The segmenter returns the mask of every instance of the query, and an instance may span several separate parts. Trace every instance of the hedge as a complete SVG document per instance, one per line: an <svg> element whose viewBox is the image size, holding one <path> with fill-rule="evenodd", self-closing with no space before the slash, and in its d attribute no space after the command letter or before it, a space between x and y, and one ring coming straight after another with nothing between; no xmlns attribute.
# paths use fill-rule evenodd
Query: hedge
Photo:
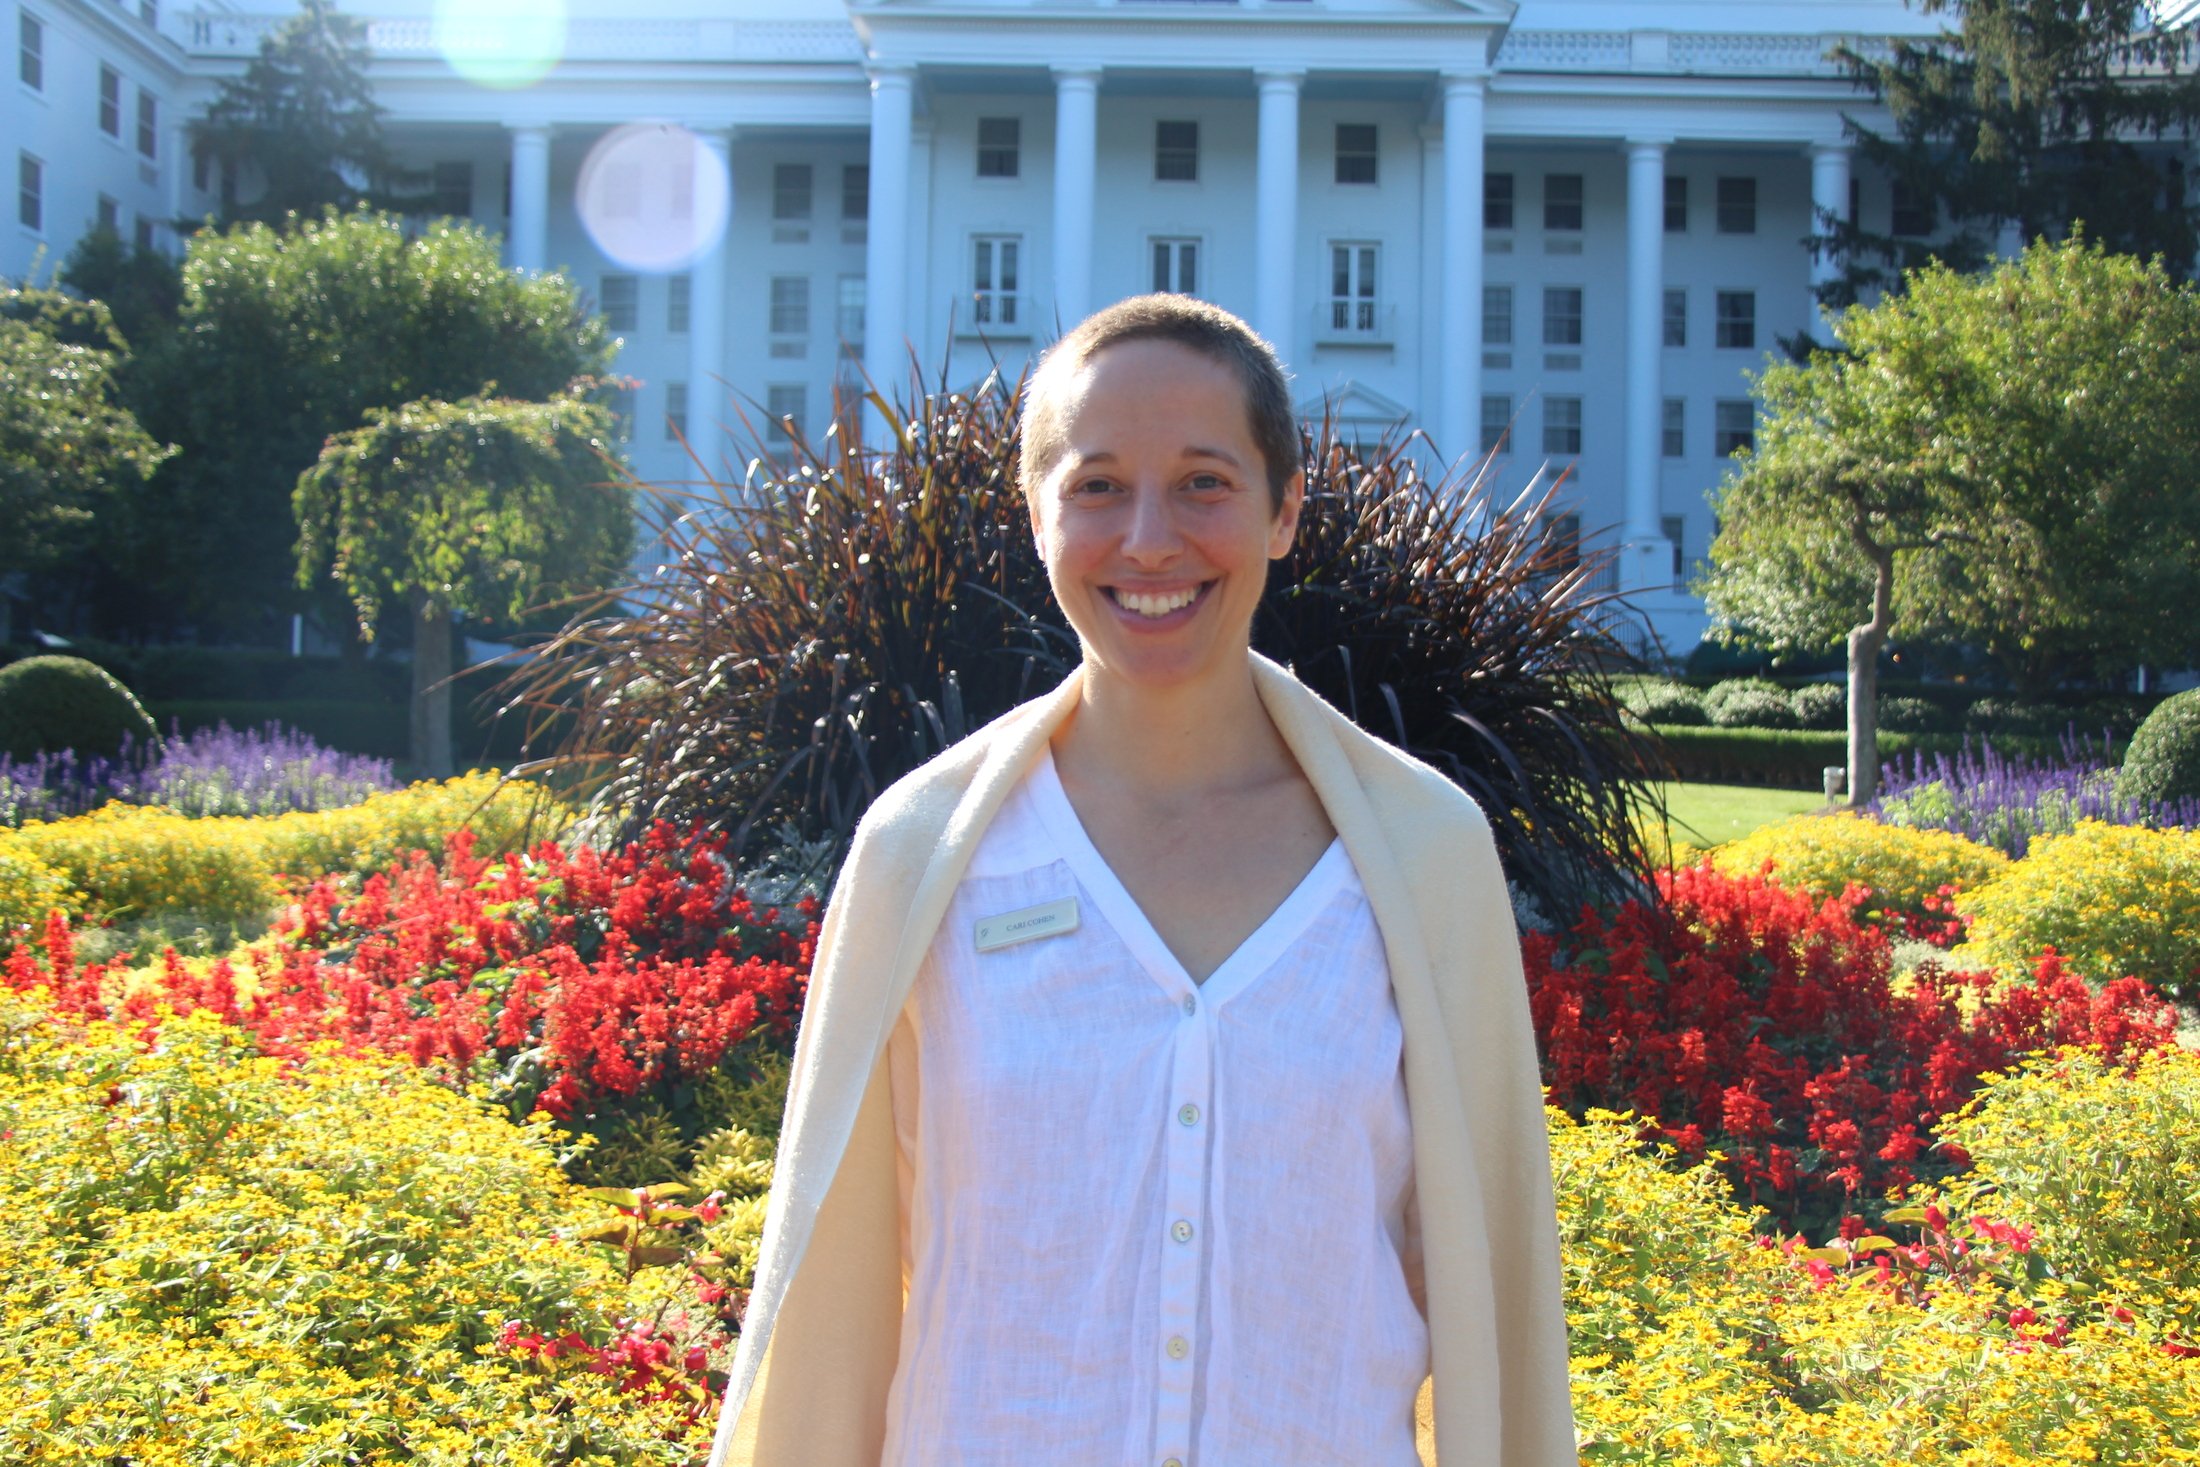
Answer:
<svg viewBox="0 0 2200 1467"><path fill-rule="evenodd" d="M1680 781L1751 785L1810 790L1822 789L1824 768L1847 765L1846 732L1829 731L1653 725ZM1952 734L1913 734L1881 730L1878 747L1883 764L1915 752L1956 754L1964 746L1964 736ZM1992 747L2012 757L2060 758L2060 740L2034 736L2001 736L1990 739Z"/></svg>

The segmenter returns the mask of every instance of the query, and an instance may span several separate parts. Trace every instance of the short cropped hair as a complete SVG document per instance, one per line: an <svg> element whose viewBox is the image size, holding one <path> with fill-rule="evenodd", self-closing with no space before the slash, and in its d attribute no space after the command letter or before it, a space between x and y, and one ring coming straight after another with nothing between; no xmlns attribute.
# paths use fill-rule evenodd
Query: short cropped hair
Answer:
<svg viewBox="0 0 2200 1467"><path fill-rule="evenodd" d="M1125 299L1086 318L1047 351L1026 388L1017 482L1027 497L1035 491L1067 449L1061 413L1070 380L1102 350L1133 340L1159 340L1175 343L1233 370L1243 387L1252 438L1266 465L1273 513L1281 510L1286 486L1301 466L1301 439L1284 372L1273 348L1236 315L1210 303L1181 294L1155 293Z"/></svg>

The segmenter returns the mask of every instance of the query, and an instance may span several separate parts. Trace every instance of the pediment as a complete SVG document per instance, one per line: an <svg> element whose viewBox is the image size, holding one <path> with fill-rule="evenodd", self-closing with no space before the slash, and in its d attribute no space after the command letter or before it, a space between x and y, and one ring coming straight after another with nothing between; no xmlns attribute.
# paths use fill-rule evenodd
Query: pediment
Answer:
<svg viewBox="0 0 2200 1467"><path fill-rule="evenodd" d="M1338 385L1301 399L1295 407L1302 420L1318 424L1327 412L1339 423L1361 428L1376 427L1385 428L1405 423L1414 415L1408 406L1366 385L1349 379Z"/></svg>

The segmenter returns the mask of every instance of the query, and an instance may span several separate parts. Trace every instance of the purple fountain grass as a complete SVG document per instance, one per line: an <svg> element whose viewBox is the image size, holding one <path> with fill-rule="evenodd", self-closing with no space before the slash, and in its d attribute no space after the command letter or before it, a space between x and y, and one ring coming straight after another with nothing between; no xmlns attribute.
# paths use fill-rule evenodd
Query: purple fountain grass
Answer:
<svg viewBox="0 0 2200 1467"><path fill-rule="evenodd" d="M61 752L18 761L0 755L0 827L75 816L113 800L164 805L190 816L265 815L339 807L396 787L390 761L325 749L304 733L271 722L258 729L237 731L225 723L184 736L178 732L158 746L128 744L112 759Z"/></svg>
<svg viewBox="0 0 2200 1467"><path fill-rule="evenodd" d="M2116 766L2109 761L2106 736L2098 746L2065 730L2059 759L2012 758L1967 738L1957 755L1917 753L1884 766L1879 797L1867 810L1889 824L1952 831L2021 859L2038 836L2070 833L2082 819L2164 828L2200 828L2200 799L2155 803L2116 794Z"/></svg>

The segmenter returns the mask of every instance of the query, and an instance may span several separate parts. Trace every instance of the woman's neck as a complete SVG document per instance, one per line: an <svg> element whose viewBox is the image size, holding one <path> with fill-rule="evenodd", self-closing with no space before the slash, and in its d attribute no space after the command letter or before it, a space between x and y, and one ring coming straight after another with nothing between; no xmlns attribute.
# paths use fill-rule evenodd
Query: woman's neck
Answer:
<svg viewBox="0 0 2200 1467"><path fill-rule="evenodd" d="M1225 675L1161 690L1130 686L1087 663L1077 709L1053 743L1057 766L1068 766L1075 784L1142 800L1168 802L1260 784L1292 767L1291 755L1260 701L1249 658Z"/></svg>

